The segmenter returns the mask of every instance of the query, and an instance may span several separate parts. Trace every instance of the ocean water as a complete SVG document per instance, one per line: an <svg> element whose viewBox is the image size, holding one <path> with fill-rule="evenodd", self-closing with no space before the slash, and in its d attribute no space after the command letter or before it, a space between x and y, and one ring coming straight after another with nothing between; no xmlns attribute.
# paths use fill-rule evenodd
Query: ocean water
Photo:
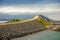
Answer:
<svg viewBox="0 0 60 40"><path fill-rule="evenodd" d="M0 21L0 23L4 23L8 21Z"/></svg>
<svg viewBox="0 0 60 40"><path fill-rule="evenodd" d="M40 32L34 34L23 37L19 38L11 39L12 40L60 40L60 32L48 30Z"/></svg>

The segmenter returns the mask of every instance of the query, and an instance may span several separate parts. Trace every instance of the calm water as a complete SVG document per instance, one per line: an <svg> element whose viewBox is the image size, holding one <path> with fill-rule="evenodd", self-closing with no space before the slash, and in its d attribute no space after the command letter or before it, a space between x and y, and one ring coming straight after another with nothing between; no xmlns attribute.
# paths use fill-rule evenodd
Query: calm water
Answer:
<svg viewBox="0 0 60 40"><path fill-rule="evenodd" d="M19 38L11 39L12 40L60 40L60 32L59 32L48 30L40 32L34 34L23 37Z"/></svg>

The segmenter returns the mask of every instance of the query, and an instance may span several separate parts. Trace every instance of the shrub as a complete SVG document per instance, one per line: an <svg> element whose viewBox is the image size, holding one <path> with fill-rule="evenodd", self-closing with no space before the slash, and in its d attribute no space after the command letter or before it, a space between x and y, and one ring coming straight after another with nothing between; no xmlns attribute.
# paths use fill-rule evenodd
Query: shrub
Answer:
<svg viewBox="0 0 60 40"><path fill-rule="evenodd" d="M22 19L13 19L11 20L7 21L9 22L18 22L24 20Z"/></svg>

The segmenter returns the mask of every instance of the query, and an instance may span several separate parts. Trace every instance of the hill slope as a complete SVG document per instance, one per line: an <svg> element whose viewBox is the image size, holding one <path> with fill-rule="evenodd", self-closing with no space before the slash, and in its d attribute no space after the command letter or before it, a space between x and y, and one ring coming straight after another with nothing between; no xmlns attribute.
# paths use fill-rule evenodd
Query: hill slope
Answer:
<svg viewBox="0 0 60 40"><path fill-rule="evenodd" d="M41 16L35 16L34 18L26 20L20 22L16 22L10 23L0 24L0 40L7 40L14 37L19 36L21 36L32 33L46 29L44 26L46 26L46 24L42 24L44 23L42 22L47 23L45 22L43 22L45 21L39 17ZM3 34L3 35L2 36L2 34Z"/></svg>
<svg viewBox="0 0 60 40"><path fill-rule="evenodd" d="M44 30L49 27L50 27L50 25L52 25L56 23L56 22L59 23L57 21L53 20L50 19L46 17L41 15L38 15L30 19L16 22L11 22L13 23L9 22L11 23L0 24L0 40L7 40L11 38L18 37L20 37L28 34L37 32L38 31ZM54 30L55 29L56 31L56 28L57 27L52 28L50 28ZM58 29L60 29L60 25L59 28L57 28ZM46 27L47 25L48 27Z"/></svg>

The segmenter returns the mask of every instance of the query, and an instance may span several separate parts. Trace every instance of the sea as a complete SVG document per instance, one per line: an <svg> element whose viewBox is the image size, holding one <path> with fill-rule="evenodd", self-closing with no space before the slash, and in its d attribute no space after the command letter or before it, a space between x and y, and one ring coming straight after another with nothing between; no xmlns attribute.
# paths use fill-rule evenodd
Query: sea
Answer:
<svg viewBox="0 0 60 40"><path fill-rule="evenodd" d="M46 31L42 31L34 34L28 35L24 37L12 39L10 40L60 40L60 32L56 31L48 30L44 30Z"/></svg>
<svg viewBox="0 0 60 40"><path fill-rule="evenodd" d="M0 24L7 22L8 21L0 21Z"/></svg>

